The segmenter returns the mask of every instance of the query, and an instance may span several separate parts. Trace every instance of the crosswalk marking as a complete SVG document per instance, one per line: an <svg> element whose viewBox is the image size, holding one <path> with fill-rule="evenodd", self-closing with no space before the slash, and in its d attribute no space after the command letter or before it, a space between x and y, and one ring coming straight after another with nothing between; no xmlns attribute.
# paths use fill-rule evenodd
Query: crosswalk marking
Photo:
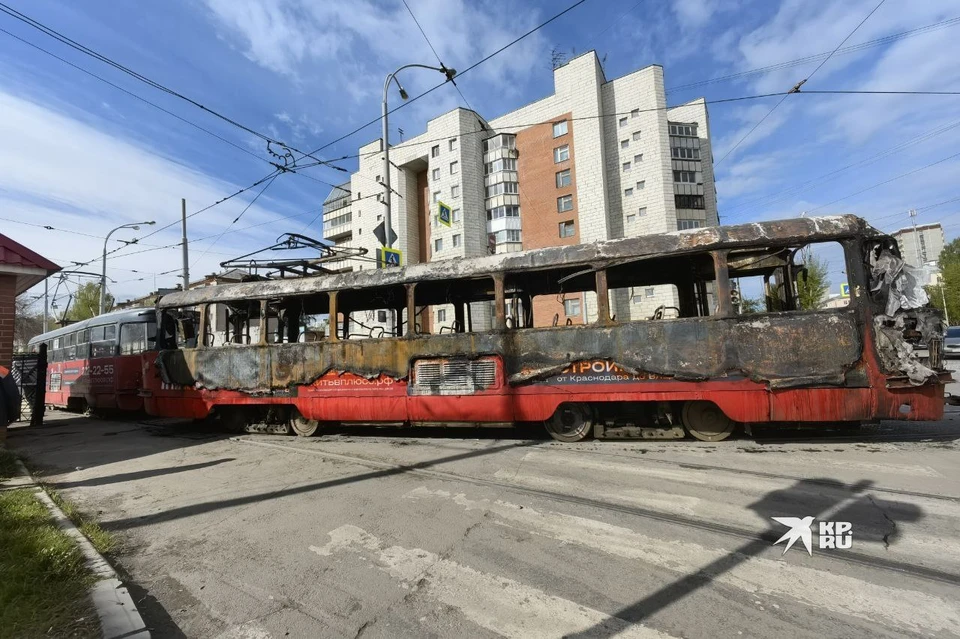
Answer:
<svg viewBox="0 0 960 639"><path fill-rule="evenodd" d="M753 595L763 594L782 597L836 613L919 632L960 632L960 603L916 591L882 586L858 579L790 563L790 558L779 560L751 557L711 575L715 581L738 588ZM553 512L543 512L506 501L474 500L463 495L420 487L407 494L405 498L448 500L468 510L484 510L496 516L499 523L566 543L587 547L607 554L639 561L680 574L696 574L717 561L732 554L723 548L709 548L693 543L653 538L629 529L586 518Z"/></svg>
<svg viewBox="0 0 960 639"><path fill-rule="evenodd" d="M508 638L525 639L549 639L581 633L586 637L595 632L598 637L618 637L644 639L670 639L669 635L639 624L633 624L507 578L482 572L421 549L386 545L373 535L354 525L344 525L329 532L330 540L323 546L310 546L310 550L323 557L347 551L371 553L380 568L399 580L404 588L416 587L427 595L457 609L468 619L479 626Z"/></svg>

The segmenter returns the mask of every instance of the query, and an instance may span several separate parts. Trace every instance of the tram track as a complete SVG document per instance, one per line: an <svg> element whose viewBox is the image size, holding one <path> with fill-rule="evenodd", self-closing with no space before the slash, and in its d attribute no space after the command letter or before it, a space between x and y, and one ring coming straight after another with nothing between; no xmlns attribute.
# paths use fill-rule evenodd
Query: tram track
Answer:
<svg viewBox="0 0 960 639"><path fill-rule="evenodd" d="M635 455L631 455L600 451L579 450L575 453L603 457L614 457L670 466L675 468L719 472L763 478L787 481L803 481L809 484L822 486L842 491L843 489L828 481L792 475L788 475L711 465L692 462L657 459L646 456L641 459ZM874 486L869 490L873 492L901 496L920 498L956 503L960 503L960 496L944 495L879 487ZM544 453L561 452L550 448L543 448Z"/></svg>
<svg viewBox="0 0 960 639"><path fill-rule="evenodd" d="M231 442L269 448L345 462L380 470L388 470L409 475L444 481L450 481L503 490L517 494L629 515L752 542L759 541L774 543L781 534L772 530L760 532L740 527L706 521L681 515L666 513L638 506L619 504L557 491L529 487L502 480L482 478L455 472L427 468L432 461L403 464L364 457L255 440L244 437L230 437ZM886 570L919 578L951 585L960 585L960 575L901 561L893 560L847 550L836 550L831 552L831 557L853 565Z"/></svg>

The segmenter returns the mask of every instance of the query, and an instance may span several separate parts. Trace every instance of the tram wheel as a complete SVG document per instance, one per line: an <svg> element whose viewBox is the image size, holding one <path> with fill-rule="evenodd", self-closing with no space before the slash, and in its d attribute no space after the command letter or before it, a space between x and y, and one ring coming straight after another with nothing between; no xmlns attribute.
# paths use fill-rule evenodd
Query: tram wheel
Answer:
<svg viewBox="0 0 960 639"><path fill-rule="evenodd" d="M587 438L592 434L593 418L588 406L580 404L564 404L557 408L554 414L544 422L546 429L555 440L563 442L577 442Z"/></svg>
<svg viewBox="0 0 960 639"><path fill-rule="evenodd" d="M291 433L301 437L309 437L315 435L319 428L319 421L305 418L296 408L292 409L290 417L288 421L289 429Z"/></svg>
<svg viewBox="0 0 960 639"><path fill-rule="evenodd" d="M711 402L705 401L689 401L684 404L681 414L682 423L689 434L700 441L711 442L721 441L729 437L734 431L736 423L728 418L718 406Z"/></svg>

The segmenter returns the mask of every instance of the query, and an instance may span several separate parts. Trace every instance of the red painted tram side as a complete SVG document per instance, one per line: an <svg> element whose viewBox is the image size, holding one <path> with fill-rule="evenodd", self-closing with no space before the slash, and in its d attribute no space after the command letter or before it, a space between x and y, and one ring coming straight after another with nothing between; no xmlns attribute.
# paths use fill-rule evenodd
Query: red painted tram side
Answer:
<svg viewBox="0 0 960 639"><path fill-rule="evenodd" d="M144 408L140 393L142 386L142 372L141 353L155 347L156 333L156 314L154 309L139 308L108 313L42 334L30 340L28 347L35 352L43 342L47 348L46 404L60 408L78 411L89 409L104 410L139 411Z"/></svg>
<svg viewBox="0 0 960 639"><path fill-rule="evenodd" d="M858 218L846 217L804 219L631 238L594 245L552 248L470 260L445 268L427 264L380 272L321 277L292 282L246 283L172 294L157 303L174 337L143 358L144 406L153 415L198 418L216 414L237 428L256 421L285 422L298 434L312 434L321 423L506 426L519 422L543 422L552 436L565 442L591 435L724 439L739 424L855 422L885 419L933 420L942 418L945 373L938 358L943 333L936 311L920 306L891 309L885 288L904 268L896 243ZM802 247L813 241L838 243L850 279L851 299L843 308L803 309L795 286L805 267L796 261ZM612 310L615 291L672 282L679 294L674 318L659 311L648 319L617 320ZM538 299L585 293L596 295L596 319L581 325L537 325L534 311ZM767 310L744 316L733 304L732 279L761 276L768 287ZM357 312L396 318L395 325L356 339L350 327ZM301 316L320 313L339 319L318 341ZM924 365L915 357L900 359L907 336L927 342L931 356ZM407 322L440 305L451 310L451 327L431 326L430 320ZM491 326L471 331L471 308L495 312ZM228 329L216 338L211 331L212 318L224 312ZM199 312L197 326L188 315Z"/></svg>

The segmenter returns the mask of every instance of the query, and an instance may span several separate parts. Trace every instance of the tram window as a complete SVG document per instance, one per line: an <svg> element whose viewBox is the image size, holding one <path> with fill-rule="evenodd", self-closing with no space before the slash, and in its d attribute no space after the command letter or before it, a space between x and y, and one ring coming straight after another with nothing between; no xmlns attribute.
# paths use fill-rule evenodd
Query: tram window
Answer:
<svg viewBox="0 0 960 639"><path fill-rule="evenodd" d="M741 315L756 313L813 310L847 307L849 301L846 285L845 264L843 247L838 242L827 242L798 247L756 248L731 251L728 256L728 271L731 283L734 313Z"/></svg>
<svg viewBox="0 0 960 639"><path fill-rule="evenodd" d="M414 294L416 313L414 330L418 334L425 335L488 331L493 327L494 307L489 303L495 298L493 278L483 278L435 281L424 281L417 284Z"/></svg>
<svg viewBox="0 0 960 639"><path fill-rule="evenodd" d="M116 340L117 325L108 325L104 327L104 340Z"/></svg>
<svg viewBox="0 0 960 639"><path fill-rule="evenodd" d="M505 308L507 328L541 328L585 324L590 313L596 313L596 273L593 268L580 266L556 268L507 274L505 285Z"/></svg>
<svg viewBox="0 0 960 639"><path fill-rule="evenodd" d="M97 326L89 329L89 341L92 342L102 341L104 338L104 326Z"/></svg>
<svg viewBox="0 0 960 639"><path fill-rule="evenodd" d="M613 266L607 269L609 309L611 318L619 322L649 320L671 320L679 318L702 317L716 314L718 309L715 293L715 272L712 255L706 253L689 255L670 255L650 258Z"/></svg>
<svg viewBox="0 0 960 639"><path fill-rule="evenodd" d="M147 350L147 324L143 322L131 323L121 325L119 350L121 355L128 355L137 354Z"/></svg>

